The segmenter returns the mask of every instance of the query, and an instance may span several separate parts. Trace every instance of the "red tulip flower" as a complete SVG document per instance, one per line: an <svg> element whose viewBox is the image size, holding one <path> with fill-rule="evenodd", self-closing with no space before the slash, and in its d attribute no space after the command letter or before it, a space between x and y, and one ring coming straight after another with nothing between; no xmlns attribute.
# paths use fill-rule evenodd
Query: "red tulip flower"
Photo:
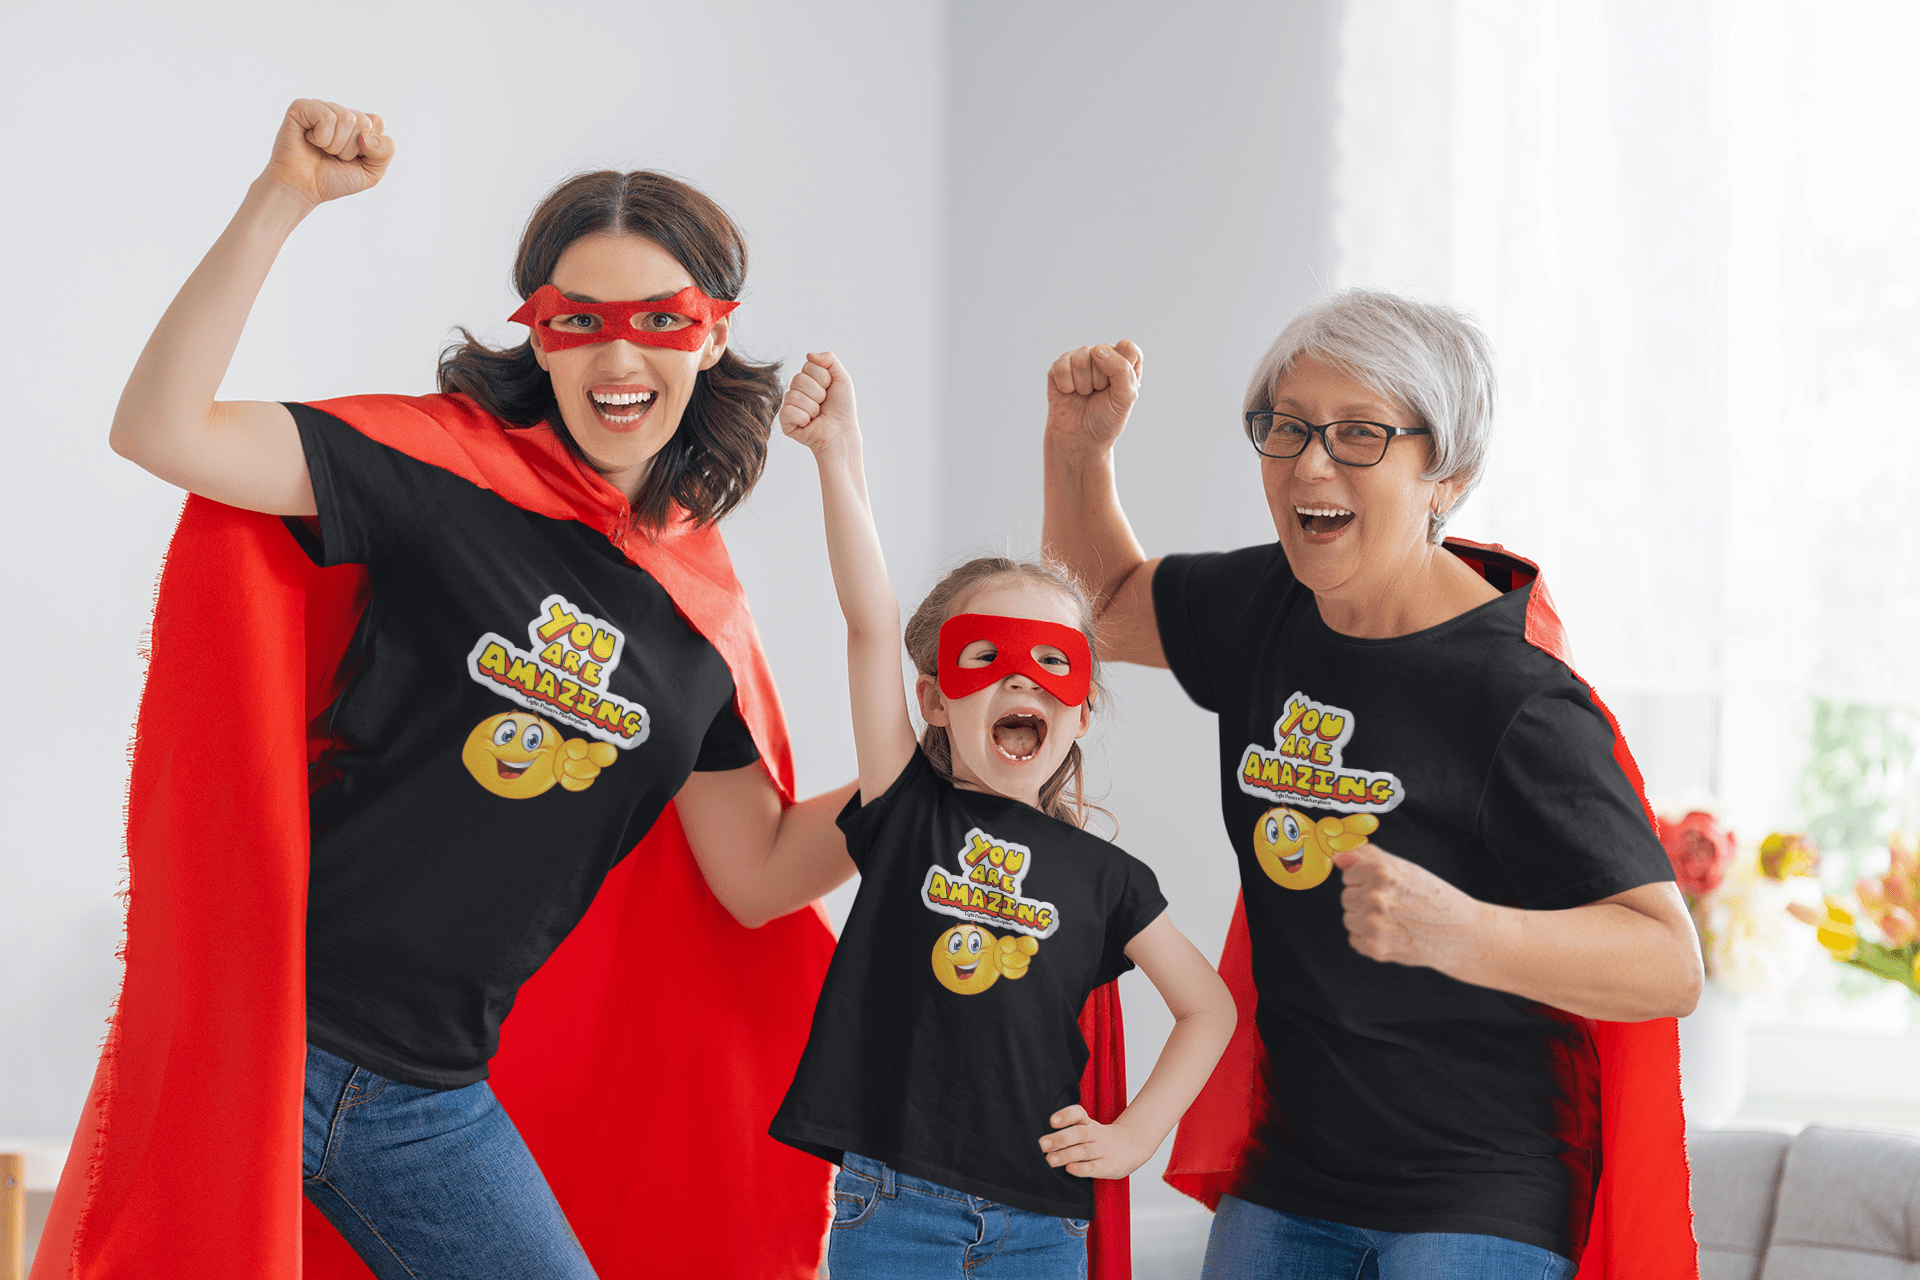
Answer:
<svg viewBox="0 0 1920 1280"><path fill-rule="evenodd" d="M1695 899L1711 892L1720 885L1735 855L1735 836L1711 814L1695 810L1677 821L1662 824L1660 839L1673 867L1679 888L1688 899Z"/></svg>

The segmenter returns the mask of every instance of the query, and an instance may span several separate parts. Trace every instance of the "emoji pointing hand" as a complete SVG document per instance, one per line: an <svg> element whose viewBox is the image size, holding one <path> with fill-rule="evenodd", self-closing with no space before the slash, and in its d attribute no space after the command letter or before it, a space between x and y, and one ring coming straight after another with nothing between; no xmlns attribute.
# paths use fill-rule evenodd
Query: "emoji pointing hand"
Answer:
<svg viewBox="0 0 1920 1280"><path fill-rule="evenodd" d="M1038 940L1023 934L997 938L986 930L971 924L962 924L948 930L936 942L931 956L934 975L943 987L958 994L968 995L985 991L1002 977L1015 980L1025 976L1038 949Z"/></svg>
<svg viewBox="0 0 1920 1280"><path fill-rule="evenodd" d="M524 799L544 794L557 782L566 790L576 792L586 789L617 757L617 750L610 744L577 738L568 740L553 724L524 711L508 711L485 719L470 732L460 756L470 775L488 791L507 799Z"/></svg>
<svg viewBox="0 0 1920 1280"><path fill-rule="evenodd" d="M1379 827L1378 819L1369 813L1323 818L1315 822L1290 808L1276 807L1263 814L1256 826L1253 843L1256 859L1269 879L1285 888L1300 890L1315 888L1325 881L1333 870L1335 855L1367 845L1369 836Z"/></svg>
<svg viewBox="0 0 1920 1280"><path fill-rule="evenodd" d="M558 780L563 789L577 792L589 787L601 771L612 764L617 757L616 748L604 742L590 742L581 738L567 740L560 752Z"/></svg>

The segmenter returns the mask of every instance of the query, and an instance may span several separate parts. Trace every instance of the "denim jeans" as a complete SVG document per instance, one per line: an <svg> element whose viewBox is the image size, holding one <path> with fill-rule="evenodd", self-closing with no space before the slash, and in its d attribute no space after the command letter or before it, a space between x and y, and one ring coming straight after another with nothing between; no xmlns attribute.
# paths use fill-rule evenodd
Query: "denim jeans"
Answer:
<svg viewBox="0 0 1920 1280"><path fill-rule="evenodd" d="M829 1235L828 1272L832 1280L911 1280L950 1277L954 1280L1085 1280L1087 1221L1045 1215L1007 1206L901 1173L880 1162L848 1152L834 1182L832 1227Z"/></svg>
<svg viewBox="0 0 1920 1280"><path fill-rule="evenodd" d="M522 1139L484 1081L456 1090L431 1090L390 1081L309 1045L306 1072L302 1170L305 1196L330 1220L380 1280L497 1280L506 1276L593 1280L594 1272Z"/></svg>
<svg viewBox="0 0 1920 1280"><path fill-rule="evenodd" d="M1201 1280L1571 1280L1577 1268L1569 1259L1545 1249L1490 1235L1455 1233L1402 1233L1364 1229L1289 1214L1223 1195L1214 1218Z"/></svg>

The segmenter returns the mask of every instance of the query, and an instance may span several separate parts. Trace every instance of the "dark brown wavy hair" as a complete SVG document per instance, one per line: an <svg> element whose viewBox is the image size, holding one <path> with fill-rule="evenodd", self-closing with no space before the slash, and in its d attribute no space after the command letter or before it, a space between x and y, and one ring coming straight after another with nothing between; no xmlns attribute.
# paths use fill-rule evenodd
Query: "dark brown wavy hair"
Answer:
<svg viewBox="0 0 1920 1280"><path fill-rule="evenodd" d="M655 171L582 173L561 183L542 202L528 222L513 266L513 285L523 300L547 282L566 247L595 234L629 234L652 240L677 261L706 295L721 300L738 300L744 281L748 253L741 230L715 202L684 182ZM676 503L701 524L720 519L746 498L763 470L770 431L781 399L777 364L753 364L729 346L712 368L699 372L678 429L655 457L632 508L637 525L654 530L671 520ZM443 393L463 393L511 427L552 426L577 457L592 464L565 426L549 375L538 366L530 339L507 351L489 348L462 327L462 341L449 346L439 359L438 386Z"/></svg>
<svg viewBox="0 0 1920 1280"><path fill-rule="evenodd" d="M1074 605L1078 625L1088 641L1091 664L1088 706L1092 711L1104 693L1100 680L1101 668L1095 636L1095 614L1083 586L1069 570L1051 559L1019 560L995 555L972 559L947 573L922 601L906 625L903 639L910 659L920 674L937 678L940 629L948 619L965 611L965 604L975 591L993 580L1005 576L1024 577L1056 589ZM1047 815L1085 829L1090 813L1100 813L1117 832L1117 823L1109 811L1085 798L1084 756L1078 740L1071 745L1063 761L1038 791L1038 807ZM946 727L929 724L920 738L921 748L939 775L952 780L952 742Z"/></svg>

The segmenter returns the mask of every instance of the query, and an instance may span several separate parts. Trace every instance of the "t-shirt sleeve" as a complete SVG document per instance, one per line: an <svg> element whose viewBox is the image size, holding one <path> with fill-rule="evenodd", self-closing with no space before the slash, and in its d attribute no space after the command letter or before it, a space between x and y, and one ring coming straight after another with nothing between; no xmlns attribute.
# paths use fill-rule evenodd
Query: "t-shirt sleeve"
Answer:
<svg viewBox="0 0 1920 1280"><path fill-rule="evenodd" d="M1616 732L1585 686L1569 673L1563 684L1532 696L1517 711L1495 754L1480 805L1479 831L1493 855L1508 874L1524 908L1561 909L1582 905L1646 884L1671 880L1673 873L1637 791L1614 754Z"/></svg>
<svg viewBox="0 0 1920 1280"><path fill-rule="evenodd" d="M1272 570L1275 556L1284 557L1275 545L1199 555L1172 555L1164 558L1154 576L1152 591L1157 628L1168 664L1185 691L1199 706L1217 713L1226 678L1233 667L1235 653L1251 651L1240 633L1251 597Z"/></svg>
<svg viewBox="0 0 1920 1280"><path fill-rule="evenodd" d="M835 820L845 836L849 854L858 869L865 873L867 856L897 816L913 817L931 813L938 803L937 791L942 782L923 752L916 747L906 766L884 793L871 803L863 803L863 795L856 790Z"/></svg>
<svg viewBox="0 0 1920 1280"><path fill-rule="evenodd" d="M1147 865L1128 855L1123 855L1123 870L1118 893L1109 911L1103 953L1095 978L1096 986L1112 980L1136 966L1125 954L1125 947L1168 908L1159 888L1155 874Z"/></svg>
<svg viewBox="0 0 1920 1280"><path fill-rule="evenodd" d="M287 525L309 556L320 566L370 563L400 545L432 507L448 473L365 436L334 415L301 403L289 403L301 440L318 510L318 530L306 522L290 520Z"/></svg>
<svg viewBox="0 0 1920 1280"><path fill-rule="evenodd" d="M760 760L760 754L748 728L737 712L734 699L730 696L717 712L708 728L693 766L694 771L725 771L744 767Z"/></svg>

